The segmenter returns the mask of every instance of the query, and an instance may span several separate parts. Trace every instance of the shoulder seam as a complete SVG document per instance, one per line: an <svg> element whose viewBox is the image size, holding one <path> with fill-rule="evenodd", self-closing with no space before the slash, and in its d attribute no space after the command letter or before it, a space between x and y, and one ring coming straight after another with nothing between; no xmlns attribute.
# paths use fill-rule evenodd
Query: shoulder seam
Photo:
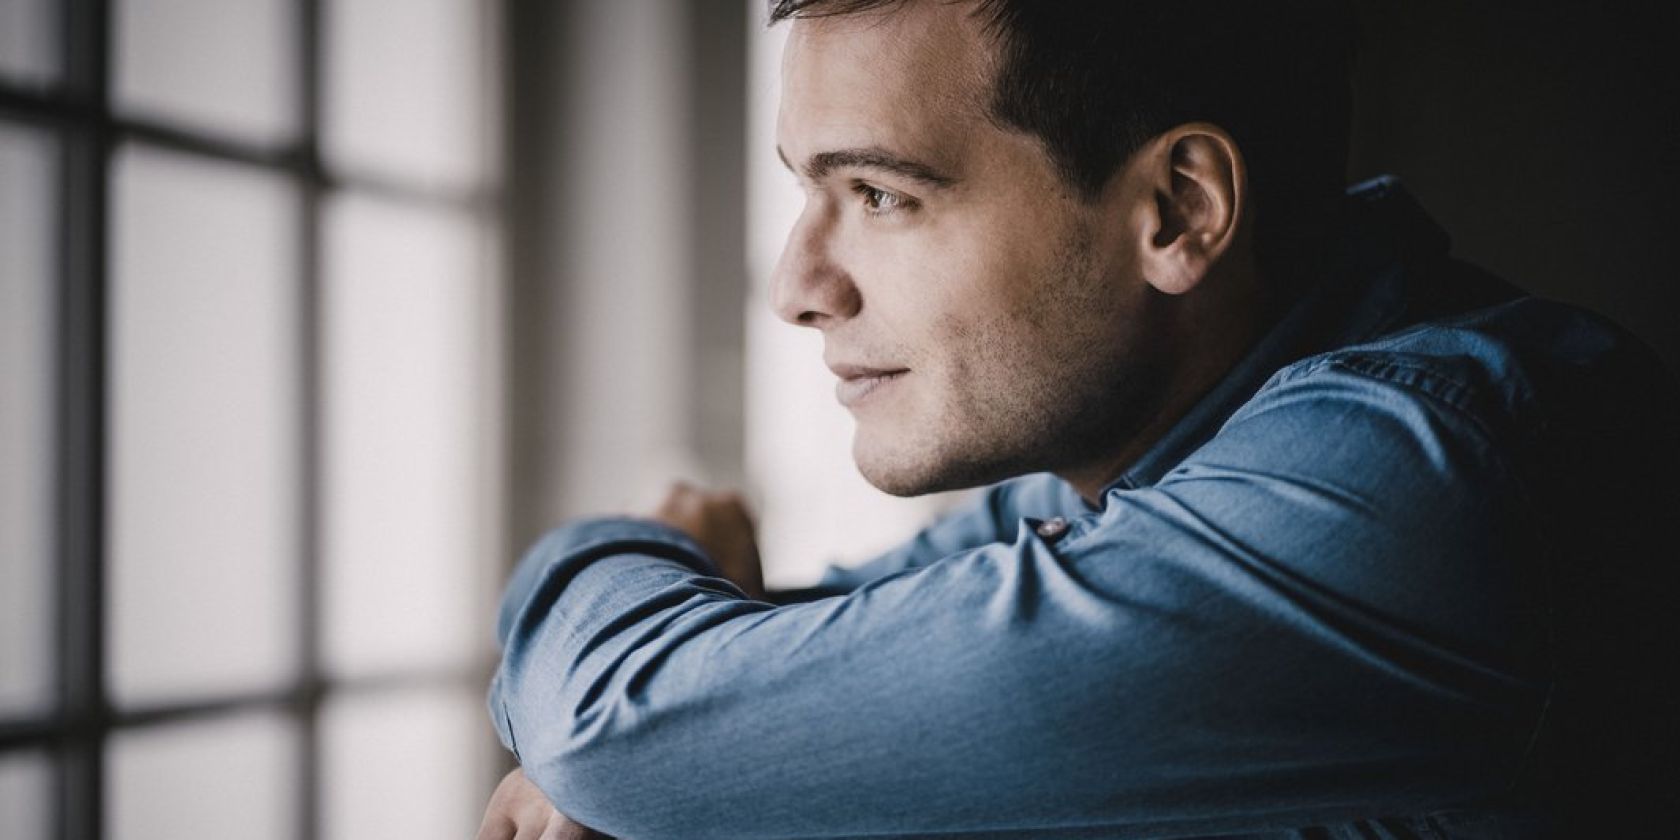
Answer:
<svg viewBox="0 0 1680 840"><path fill-rule="evenodd" d="M1480 391L1473 385L1438 369L1407 360L1403 354L1362 351L1335 351L1330 353L1300 361L1281 370L1261 389L1261 394L1281 385L1300 380L1327 369L1342 371L1352 375L1386 384L1425 398L1430 402L1451 411L1454 415L1472 425L1485 441L1491 443L1499 439L1482 415L1470 409Z"/></svg>

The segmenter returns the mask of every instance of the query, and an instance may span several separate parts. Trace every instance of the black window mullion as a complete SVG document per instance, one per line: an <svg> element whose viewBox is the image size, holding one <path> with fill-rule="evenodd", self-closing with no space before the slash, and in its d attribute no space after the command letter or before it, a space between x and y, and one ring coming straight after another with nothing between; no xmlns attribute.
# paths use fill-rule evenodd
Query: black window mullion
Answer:
<svg viewBox="0 0 1680 840"><path fill-rule="evenodd" d="M90 107L93 117L62 129L61 183L58 414L59 531L60 717L68 727L59 758L58 835L66 840L99 840L104 830L105 744L110 713L105 683L106 432L107 412L107 284L108 176L112 137L109 121L109 0L72 0L64 6L65 88L71 98Z"/></svg>
<svg viewBox="0 0 1680 840"><path fill-rule="evenodd" d="M57 256L56 415L56 657L59 664L57 704L49 718L0 722L0 751L51 748L55 761L53 817L58 838L100 840L108 833L106 754L112 733L190 719L199 720L256 708L281 709L298 725L297 799L299 840L315 840L321 835L322 739L319 723L323 701L335 691L413 690L429 686L482 685L490 669L484 666L334 681L322 668L322 601L323 396L323 205L331 191L348 188L406 203L463 210L502 229L501 196L493 187L456 192L363 175L330 172L321 159L325 0L297 0L299 127L296 141L281 148L260 148L113 112L113 0L67 0L62 7L63 83L42 91L0 83L0 114L42 126L53 132L59 147ZM288 176L299 190L299 357L302 386L299 404L300 594L295 611L300 660L296 682L271 691L198 699L138 709L116 709L107 691L107 617L110 285L109 244L112 155L118 146L135 141L257 167Z"/></svg>
<svg viewBox="0 0 1680 840"><path fill-rule="evenodd" d="M324 372L322 354L322 223L320 211L325 184L320 153L320 127L322 108L322 60L323 56L321 0L300 0L297 5L298 23L299 158L302 169L300 188L300 295L301 447L300 508L302 519L298 628L302 692L298 715L297 820L299 840L314 840L321 835L320 781L321 777L320 709L327 687L321 664L321 577L323 473L322 418Z"/></svg>

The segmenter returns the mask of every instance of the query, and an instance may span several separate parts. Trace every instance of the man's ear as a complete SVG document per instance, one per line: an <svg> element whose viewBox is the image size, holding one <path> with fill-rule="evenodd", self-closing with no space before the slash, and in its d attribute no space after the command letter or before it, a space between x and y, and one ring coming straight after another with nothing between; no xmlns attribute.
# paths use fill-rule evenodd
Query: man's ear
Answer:
<svg viewBox="0 0 1680 840"><path fill-rule="evenodd" d="M1225 130L1209 123L1191 123L1176 127L1152 139L1128 164L1128 176L1139 180L1129 192L1135 199L1132 232L1137 238L1143 278L1163 294L1181 295L1194 289L1231 247L1242 222L1247 186L1246 165L1235 142Z"/></svg>

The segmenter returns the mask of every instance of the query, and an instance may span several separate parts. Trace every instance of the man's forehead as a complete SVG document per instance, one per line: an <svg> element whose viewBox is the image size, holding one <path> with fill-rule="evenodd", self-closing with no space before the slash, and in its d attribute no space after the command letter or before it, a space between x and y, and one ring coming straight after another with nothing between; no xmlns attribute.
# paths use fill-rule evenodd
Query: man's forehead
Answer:
<svg viewBox="0 0 1680 840"><path fill-rule="evenodd" d="M805 147L807 141L823 146L880 146L941 157L985 119L993 48L968 4L924 2L847 15L795 19L784 55L780 128L789 154L804 156L824 149Z"/></svg>

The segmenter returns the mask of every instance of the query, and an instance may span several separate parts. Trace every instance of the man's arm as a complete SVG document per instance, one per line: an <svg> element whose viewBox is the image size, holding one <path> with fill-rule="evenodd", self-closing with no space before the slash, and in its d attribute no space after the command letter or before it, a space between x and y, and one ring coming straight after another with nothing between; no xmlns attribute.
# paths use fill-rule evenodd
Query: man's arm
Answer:
<svg viewBox="0 0 1680 840"><path fill-rule="evenodd" d="M1052 474L1035 474L995 484L982 490L974 500L942 516L904 543L857 566L845 567L830 565L811 594L840 594L873 580L923 566L948 556L989 544L1012 540L1023 518L1049 519L1055 517L1074 518L1088 511L1073 489ZM811 599L800 595L789 596L772 592L771 599L779 603Z"/></svg>
<svg viewBox="0 0 1680 840"><path fill-rule="evenodd" d="M745 598L683 533L653 523L620 519L573 524L550 535L524 559L503 605L504 659L489 696L498 729L533 781L567 814L615 836L656 837L817 837L991 831L1080 836L1085 830L1230 830L1432 810L1500 792L1518 766L1540 709L1538 639L1509 533L1513 488L1478 422L1436 395L1376 383L1365 374L1329 366L1273 386L1155 488L1112 494L1103 513L1074 518L1062 534L1021 525L1013 537L865 584L849 595L781 608Z"/></svg>

